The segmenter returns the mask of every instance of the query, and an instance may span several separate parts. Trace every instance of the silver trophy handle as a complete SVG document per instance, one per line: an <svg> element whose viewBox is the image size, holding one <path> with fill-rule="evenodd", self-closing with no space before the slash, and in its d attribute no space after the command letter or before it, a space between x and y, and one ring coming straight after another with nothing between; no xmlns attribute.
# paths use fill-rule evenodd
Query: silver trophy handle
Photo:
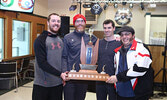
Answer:
<svg viewBox="0 0 167 100"><path fill-rule="evenodd" d="M72 69L72 70L69 71L71 72L76 72L75 68L75 64L74 62Z"/></svg>
<svg viewBox="0 0 167 100"><path fill-rule="evenodd" d="M106 74L105 69L105 65L103 65L102 70L103 71L99 74Z"/></svg>

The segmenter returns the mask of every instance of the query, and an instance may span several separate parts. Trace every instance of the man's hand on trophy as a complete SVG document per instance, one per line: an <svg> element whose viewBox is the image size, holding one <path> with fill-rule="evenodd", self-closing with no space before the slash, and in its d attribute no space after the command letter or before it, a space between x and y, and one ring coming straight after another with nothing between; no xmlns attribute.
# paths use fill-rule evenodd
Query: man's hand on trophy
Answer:
<svg viewBox="0 0 167 100"><path fill-rule="evenodd" d="M63 73L61 73L61 77L63 81L68 81L70 79L67 79L68 75L69 72L67 71Z"/></svg>
<svg viewBox="0 0 167 100"><path fill-rule="evenodd" d="M106 81L106 83L116 83L118 81L116 75L113 75L109 77Z"/></svg>
<svg viewBox="0 0 167 100"><path fill-rule="evenodd" d="M65 86L66 82L64 81L69 81L69 79L67 79L68 75L67 76L68 72L67 71L63 73L61 73L61 77L63 81L63 86Z"/></svg>

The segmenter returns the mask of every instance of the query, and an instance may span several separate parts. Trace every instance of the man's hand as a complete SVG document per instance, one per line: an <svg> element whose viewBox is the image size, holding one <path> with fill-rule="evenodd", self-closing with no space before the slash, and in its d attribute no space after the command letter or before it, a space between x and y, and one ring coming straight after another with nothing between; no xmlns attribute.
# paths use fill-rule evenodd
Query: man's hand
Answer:
<svg viewBox="0 0 167 100"><path fill-rule="evenodd" d="M68 78L67 80L68 74L67 76L68 72L63 72L65 73L61 73L60 77L62 78L63 82L63 86L65 86L66 82L64 82L69 80Z"/></svg>
<svg viewBox="0 0 167 100"><path fill-rule="evenodd" d="M109 77L106 82L107 83L116 83L118 81L116 75L112 75L114 76Z"/></svg>
<svg viewBox="0 0 167 100"><path fill-rule="evenodd" d="M68 79L67 80L68 74L67 76L68 72L65 72L60 74L62 75L59 77L61 77L63 81L67 81Z"/></svg>
<svg viewBox="0 0 167 100"><path fill-rule="evenodd" d="M115 37L116 41L120 41L120 37L116 37L116 39Z"/></svg>

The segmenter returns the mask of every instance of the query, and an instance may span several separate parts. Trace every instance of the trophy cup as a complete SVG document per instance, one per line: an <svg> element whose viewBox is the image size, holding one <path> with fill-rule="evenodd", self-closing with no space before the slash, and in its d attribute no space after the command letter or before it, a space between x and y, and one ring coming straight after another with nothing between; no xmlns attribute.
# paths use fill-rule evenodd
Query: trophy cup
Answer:
<svg viewBox="0 0 167 100"><path fill-rule="evenodd" d="M109 76L109 75L104 72L104 69L105 65L104 65L101 73L99 73L96 71L97 67L96 62L97 62L98 54L99 40L98 38L95 44L95 47L93 44L91 40L92 34L94 32L89 32L90 36L90 40L88 44L86 45L85 45L83 37L82 36L81 45L80 61L81 60L80 68L79 72L76 72L75 69L75 64L74 62L72 70L68 73L68 79L73 80L84 80L99 81L106 81Z"/></svg>

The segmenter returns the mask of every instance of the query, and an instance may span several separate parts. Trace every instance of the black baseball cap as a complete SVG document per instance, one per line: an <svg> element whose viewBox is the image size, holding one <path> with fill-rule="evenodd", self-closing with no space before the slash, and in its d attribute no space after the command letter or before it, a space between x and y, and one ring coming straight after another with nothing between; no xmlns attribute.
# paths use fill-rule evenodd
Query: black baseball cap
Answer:
<svg viewBox="0 0 167 100"><path fill-rule="evenodd" d="M135 32L133 28L129 26L124 26L118 30L118 33L120 36L121 32L131 32L133 36L135 33Z"/></svg>

